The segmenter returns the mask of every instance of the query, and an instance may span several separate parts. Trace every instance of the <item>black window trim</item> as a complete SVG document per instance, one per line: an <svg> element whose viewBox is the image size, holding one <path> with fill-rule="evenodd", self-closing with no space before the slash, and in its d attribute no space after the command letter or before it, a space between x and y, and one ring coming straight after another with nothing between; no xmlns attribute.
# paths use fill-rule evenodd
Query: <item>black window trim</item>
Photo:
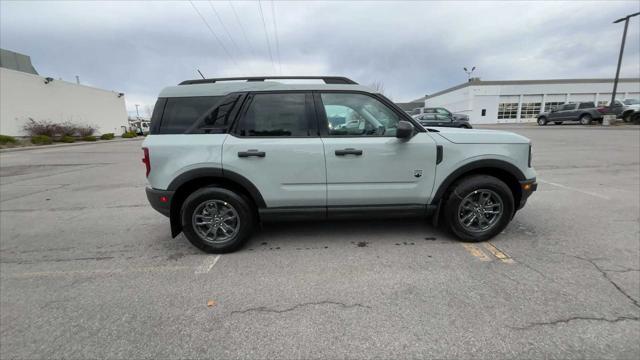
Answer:
<svg viewBox="0 0 640 360"><path fill-rule="evenodd" d="M313 96L315 107L315 111L320 137L343 138L374 138L378 137L383 138L389 138L389 136L381 135L369 135L365 136L361 135L330 135L328 128L327 118L323 103L321 99L321 94L326 93L336 93L359 94L371 97L379 101L385 105L399 117L399 121L405 120L411 123L414 127L414 132L426 132L422 125L405 112L393 102L381 94L350 90L313 90Z"/></svg>
<svg viewBox="0 0 640 360"><path fill-rule="evenodd" d="M304 138L310 138L319 137L319 135L316 116L313 110L313 103L312 92L308 90L279 90L277 91L257 91L247 92L232 124L230 125L228 133L233 136L239 138L254 138L258 139L262 138L266 139L270 138L281 139ZM240 135L240 125L255 95L264 94L290 94L292 93L300 93L305 94L305 111L307 119L307 124L309 132L309 136L262 136Z"/></svg>

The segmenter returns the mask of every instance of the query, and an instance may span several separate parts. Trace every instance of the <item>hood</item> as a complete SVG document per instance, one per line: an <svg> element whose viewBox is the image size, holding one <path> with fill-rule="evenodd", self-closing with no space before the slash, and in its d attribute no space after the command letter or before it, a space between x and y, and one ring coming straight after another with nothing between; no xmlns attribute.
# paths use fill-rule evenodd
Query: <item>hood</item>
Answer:
<svg viewBox="0 0 640 360"><path fill-rule="evenodd" d="M523 136L511 132L494 130L465 129L459 128L433 127L427 127L438 131L437 134L451 142L461 144L526 144L530 143L529 139Z"/></svg>

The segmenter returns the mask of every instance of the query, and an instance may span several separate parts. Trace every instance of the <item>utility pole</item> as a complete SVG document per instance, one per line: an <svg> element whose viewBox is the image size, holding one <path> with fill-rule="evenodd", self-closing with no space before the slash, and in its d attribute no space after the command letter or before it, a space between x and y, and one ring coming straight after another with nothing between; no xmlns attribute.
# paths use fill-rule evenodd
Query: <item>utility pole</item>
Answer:
<svg viewBox="0 0 640 360"><path fill-rule="evenodd" d="M138 109L140 105L139 104L135 104L136 111L137 117L138 120L140 118L139 114L139 110Z"/></svg>
<svg viewBox="0 0 640 360"><path fill-rule="evenodd" d="M610 125L611 115L613 115L615 120L615 115L612 109L614 105L616 96L620 70L626 38L628 26L630 18L640 15L640 12L636 12L638 13L631 14L625 17L619 19L613 22L614 24L624 21L625 23L621 45L618 60L616 74L614 79L614 83L611 100L609 104L609 116L605 116L603 120L603 125L606 126Z"/></svg>

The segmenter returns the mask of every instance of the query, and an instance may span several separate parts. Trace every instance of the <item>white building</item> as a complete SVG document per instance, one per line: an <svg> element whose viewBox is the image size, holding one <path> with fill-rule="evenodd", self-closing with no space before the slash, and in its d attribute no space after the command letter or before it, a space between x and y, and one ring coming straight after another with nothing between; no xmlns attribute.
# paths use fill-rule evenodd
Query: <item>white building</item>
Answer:
<svg viewBox="0 0 640 360"><path fill-rule="evenodd" d="M105 133L121 134L128 125L128 118L125 105L124 94L59 80L39 76L33 67L28 56L5 50L0 49L0 134L15 136L24 136L23 126L29 119L50 121L56 123L67 121L71 121L80 125L96 126L98 134Z"/></svg>
<svg viewBox="0 0 640 360"><path fill-rule="evenodd" d="M613 84L613 79L572 79L538 80L482 81L476 77L470 81L424 97L425 107L444 107L452 112L468 114L472 123L476 124L489 123L508 123L531 122L535 121L538 114L556 105L569 102L592 101L599 106L607 105L611 99ZM616 98L621 100L627 98L640 98L640 79L626 78L619 80Z"/></svg>

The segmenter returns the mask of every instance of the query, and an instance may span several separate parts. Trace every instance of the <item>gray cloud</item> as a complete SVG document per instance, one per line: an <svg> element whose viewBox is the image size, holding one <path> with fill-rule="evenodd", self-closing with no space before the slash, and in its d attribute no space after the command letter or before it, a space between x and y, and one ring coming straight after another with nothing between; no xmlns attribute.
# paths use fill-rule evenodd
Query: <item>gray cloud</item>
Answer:
<svg viewBox="0 0 640 360"><path fill-rule="evenodd" d="M275 1L282 75L346 75L363 84L381 81L385 86L385 92L395 100L407 101L465 81L464 66L478 66L477 74L485 79L528 79L590 77L611 77L614 73L622 30L621 24L611 24L612 20L640 10L638 1L602 2L311 2ZM270 1L261 1L275 65L270 61L258 2L233 2L249 42L245 38L228 1L212 3L237 46L229 38L207 2L194 2L234 59L229 58L188 2L27 2L1 1L0 6L0 47L28 54L41 74L71 80L78 74L86 84L125 92L129 110L136 103L150 105L161 88L198 75L194 69L199 68L208 76L278 74L279 67ZM640 19L635 18L630 25L622 76L640 77Z"/></svg>

